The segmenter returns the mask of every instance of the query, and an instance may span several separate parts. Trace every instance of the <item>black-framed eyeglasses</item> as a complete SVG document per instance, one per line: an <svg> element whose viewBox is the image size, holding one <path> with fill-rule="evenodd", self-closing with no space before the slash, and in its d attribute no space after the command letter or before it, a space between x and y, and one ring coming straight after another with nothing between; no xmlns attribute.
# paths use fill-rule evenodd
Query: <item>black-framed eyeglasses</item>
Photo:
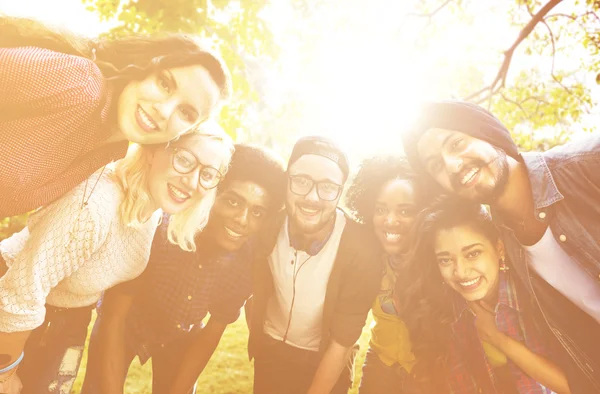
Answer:
<svg viewBox="0 0 600 394"><path fill-rule="evenodd" d="M220 171L213 167L202 164L197 156L189 150L184 148L173 148L173 153L172 164L174 169L181 174L188 174L196 170L196 168L200 167L199 178L199 182L202 187L207 190L215 188L218 185L222 178Z"/></svg>
<svg viewBox="0 0 600 394"><path fill-rule="evenodd" d="M305 196L311 192L316 187L318 197L322 200L327 201L332 201L338 198L342 190L342 185L340 185L330 181L320 181L318 182L307 176L303 175L289 175L289 187L291 192L297 195Z"/></svg>

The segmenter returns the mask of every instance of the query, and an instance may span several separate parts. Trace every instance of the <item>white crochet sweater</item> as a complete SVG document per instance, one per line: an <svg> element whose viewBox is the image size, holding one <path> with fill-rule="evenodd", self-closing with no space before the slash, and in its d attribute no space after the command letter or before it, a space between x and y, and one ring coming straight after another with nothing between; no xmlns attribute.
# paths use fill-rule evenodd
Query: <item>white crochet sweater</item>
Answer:
<svg viewBox="0 0 600 394"><path fill-rule="evenodd" d="M112 178L108 169L99 179L100 170L89 178L85 197L87 204L82 208L85 181L61 198L34 213L23 230L0 242L0 251L9 269L0 280L0 332L11 332L31 330L41 325L45 317L45 304L66 308L89 306L97 302L103 291L119 283L130 280L140 275L147 265L152 242L161 214L160 210L156 211L150 219L140 227L126 226L118 216L118 207L122 198L122 194ZM98 183L90 195L91 189L99 178Z"/></svg>

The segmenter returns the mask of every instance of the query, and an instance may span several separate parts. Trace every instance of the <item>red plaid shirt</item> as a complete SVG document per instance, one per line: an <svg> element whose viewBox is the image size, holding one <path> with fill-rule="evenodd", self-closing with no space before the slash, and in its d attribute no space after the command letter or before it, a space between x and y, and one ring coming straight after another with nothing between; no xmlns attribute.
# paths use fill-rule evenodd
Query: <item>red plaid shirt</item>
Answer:
<svg viewBox="0 0 600 394"><path fill-rule="evenodd" d="M15 48L0 48L0 218L21 214L52 202L83 181L105 164L125 156L128 144L124 141L100 146L110 134L110 129L107 125L111 96L103 75L94 62L88 59L36 47L19 47Z"/></svg>
<svg viewBox="0 0 600 394"><path fill-rule="evenodd" d="M475 325L474 315L470 310L465 300L457 294L454 303L456 321L452 324L453 333L448 362L448 384L452 394L491 393L501 393L496 381L493 369L486 356ZM523 310L518 298L516 284L509 274L500 272L499 297L496 307L496 325L501 332L522 343L530 350L544 357L549 356L542 342L541 334L531 317ZM519 394L549 394L553 392L530 377L508 358L508 366Z"/></svg>

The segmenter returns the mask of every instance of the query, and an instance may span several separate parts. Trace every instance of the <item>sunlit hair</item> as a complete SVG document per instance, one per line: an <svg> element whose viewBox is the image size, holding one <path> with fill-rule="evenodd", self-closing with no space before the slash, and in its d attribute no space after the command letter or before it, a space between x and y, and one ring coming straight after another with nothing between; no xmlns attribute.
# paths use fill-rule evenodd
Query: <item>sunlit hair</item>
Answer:
<svg viewBox="0 0 600 394"><path fill-rule="evenodd" d="M435 238L439 231L465 225L483 235L494 245L499 238L499 233L492 221L489 212L481 205L469 201L450 198L420 213L409 234L407 241L411 248L402 261L403 276L398 276L394 294L404 321L410 333L411 343L417 362L413 369L412 373L425 392L445 392L446 361L449 349L451 330L450 325L454 318L451 298L448 292L454 291L443 284L442 278L434 251Z"/></svg>
<svg viewBox="0 0 600 394"><path fill-rule="evenodd" d="M152 153L158 149L165 149L167 144L141 146L137 144L132 144L126 156L116 164L114 175L124 195L119 210L122 220L128 225L137 226L147 220L156 208L149 190L148 184ZM178 213L171 215L168 228L168 238L171 243L179 245L184 251L195 251L196 247L194 240L195 235L204 229L208 221L210 212L214 203L217 189L215 188L207 191L206 195L197 203ZM208 121L176 141L170 143L171 146L185 146L186 141L195 138L201 138L207 141L216 141L220 143L218 148L222 161L219 170L222 174L226 173L233 151L233 143L231 139L219 125L212 121Z"/></svg>
<svg viewBox="0 0 600 394"><path fill-rule="evenodd" d="M425 191L405 157L401 156L375 156L366 159L361 163L360 167L351 184L346 195L346 203L349 209L353 211L357 220L370 226L374 215L376 200L383 186L388 182L395 179L409 180L416 192L417 200L423 207L426 202L427 197Z"/></svg>
<svg viewBox="0 0 600 394"><path fill-rule="evenodd" d="M52 28L38 21L29 19L4 16L0 14L0 47L36 46L67 54L79 56L93 60L98 66L106 78L115 81L115 90L119 93L128 82L135 80L141 80L162 69L198 65L206 69L211 77L220 89L220 96L222 100L228 99L231 93L231 79L229 71L220 57L210 51L194 37L186 34L159 34L150 36L132 35L123 37L91 39L79 36L71 32Z"/></svg>
<svg viewBox="0 0 600 394"><path fill-rule="evenodd" d="M225 190L232 181L247 181L255 183L265 189L270 201L270 211L275 212L283 209L286 191L287 179L282 158L274 152L262 147L245 144L236 144L235 149L227 175L224 180L219 186L219 190Z"/></svg>

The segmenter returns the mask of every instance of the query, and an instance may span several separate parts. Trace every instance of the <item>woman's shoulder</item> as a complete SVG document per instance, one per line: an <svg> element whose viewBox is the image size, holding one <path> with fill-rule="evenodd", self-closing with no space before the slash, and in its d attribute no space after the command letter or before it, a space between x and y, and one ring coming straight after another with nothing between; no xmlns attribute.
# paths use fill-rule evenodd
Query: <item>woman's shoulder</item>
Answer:
<svg viewBox="0 0 600 394"><path fill-rule="evenodd" d="M27 47L0 48L0 73L4 82L9 78L13 80L18 80L19 83L12 86L16 93L28 92L30 95L35 93L29 89L35 88L39 95L44 95L61 92L84 94L88 96L101 98L103 90L106 86L102 72L93 61L84 57L55 51L38 47Z"/></svg>
<svg viewBox="0 0 600 394"><path fill-rule="evenodd" d="M122 193L120 188L111 168L103 167L95 172L83 182L78 185L65 194L59 199L40 210L40 214L45 211L52 212L61 216L79 215L83 211L93 222L104 223L110 223L118 210L118 206L122 200Z"/></svg>

